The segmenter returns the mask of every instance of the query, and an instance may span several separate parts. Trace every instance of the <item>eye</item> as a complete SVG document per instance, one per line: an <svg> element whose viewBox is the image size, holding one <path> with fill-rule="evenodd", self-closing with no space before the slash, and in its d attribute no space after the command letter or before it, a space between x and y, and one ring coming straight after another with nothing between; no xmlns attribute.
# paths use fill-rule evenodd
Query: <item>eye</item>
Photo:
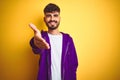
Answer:
<svg viewBox="0 0 120 80"><path fill-rule="evenodd" d="M49 14L47 14L46 17L51 17L51 15Z"/></svg>
<svg viewBox="0 0 120 80"><path fill-rule="evenodd" d="M58 14L55 14L54 17L58 17Z"/></svg>

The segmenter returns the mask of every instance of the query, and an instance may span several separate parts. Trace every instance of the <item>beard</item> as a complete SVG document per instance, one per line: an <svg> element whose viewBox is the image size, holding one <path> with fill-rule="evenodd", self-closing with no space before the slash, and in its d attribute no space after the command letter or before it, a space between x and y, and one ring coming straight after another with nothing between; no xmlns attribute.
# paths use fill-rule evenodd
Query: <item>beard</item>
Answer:
<svg viewBox="0 0 120 80"><path fill-rule="evenodd" d="M57 29L60 23L61 22L53 21L48 21L50 22L45 22L49 30L53 30ZM48 24L52 22L55 22L56 26L54 25L50 25Z"/></svg>

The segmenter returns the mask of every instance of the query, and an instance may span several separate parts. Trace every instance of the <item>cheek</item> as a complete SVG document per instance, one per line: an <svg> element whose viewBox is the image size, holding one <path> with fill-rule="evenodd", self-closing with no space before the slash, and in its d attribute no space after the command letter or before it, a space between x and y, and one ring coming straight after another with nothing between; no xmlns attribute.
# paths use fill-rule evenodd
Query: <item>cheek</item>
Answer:
<svg viewBox="0 0 120 80"><path fill-rule="evenodd" d="M45 22L49 22L51 20L49 18L45 18Z"/></svg>
<svg viewBox="0 0 120 80"><path fill-rule="evenodd" d="M59 22L60 22L60 19L56 20Z"/></svg>
<svg viewBox="0 0 120 80"><path fill-rule="evenodd" d="M59 22L60 20L60 18L55 19Z"/></svg>

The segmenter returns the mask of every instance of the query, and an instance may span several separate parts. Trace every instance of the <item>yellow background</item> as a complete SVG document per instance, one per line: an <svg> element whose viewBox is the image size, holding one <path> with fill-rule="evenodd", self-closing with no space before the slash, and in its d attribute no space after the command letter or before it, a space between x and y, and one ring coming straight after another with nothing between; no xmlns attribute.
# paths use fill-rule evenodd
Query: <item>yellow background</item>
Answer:
<svg viewBox="0 0 120 80"><path fill-rule="evenodd" d="M45 23L44 25L43 18L43 9L50 1L59 5L61 9L61 23L59 27L60 31L62 31L68 33L73 37L76 48L79 61L79 65L77 71L77 80L120 80L120 26L120 1L118 0L0 0L0 80L36 80L37 76L39 55L34 55L29 44L29 41L33 35L33 31L28 27L28 24L32 22L33 23L40 29L42 29L46 30Z"/></svg>

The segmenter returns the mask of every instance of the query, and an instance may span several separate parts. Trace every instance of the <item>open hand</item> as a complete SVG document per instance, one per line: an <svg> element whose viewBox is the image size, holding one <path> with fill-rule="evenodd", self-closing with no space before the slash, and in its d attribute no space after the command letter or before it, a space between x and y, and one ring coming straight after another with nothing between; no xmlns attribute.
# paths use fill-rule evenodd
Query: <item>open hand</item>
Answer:
<svg viewBox="0 0 120 80"><path fill-rule="evenodd" d="M43 39L40 32L34 24L30 23L29 26L34 32L34 42L35 46L36 46L41 49L49 49L51 47L49 45L44 38Z"/></svg>

